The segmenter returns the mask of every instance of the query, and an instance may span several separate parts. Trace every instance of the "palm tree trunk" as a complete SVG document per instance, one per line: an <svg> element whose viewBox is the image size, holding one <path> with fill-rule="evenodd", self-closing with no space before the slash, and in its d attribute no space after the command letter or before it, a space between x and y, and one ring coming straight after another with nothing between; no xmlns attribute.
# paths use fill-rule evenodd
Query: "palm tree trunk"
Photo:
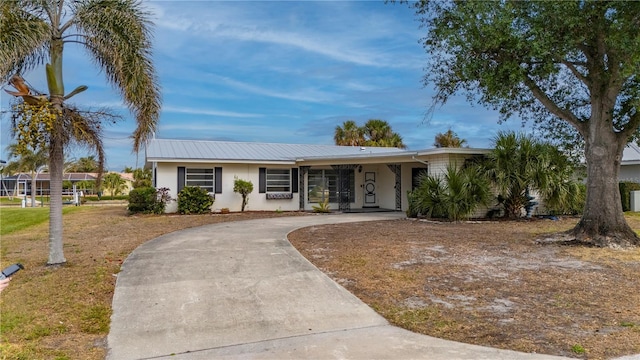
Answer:
<svg viewBox="0 0 640 360"><path fill-rule="evenodd" d="M56 137L52 137L50 144L49 156L50 186L50 211L49 234L49 256L48 265L62 264L66 262L63 251L63 232L62 209L63 204L62 195L63 163L64 158L62 141Z"/></svg>
<svg viewBox="0 0 640 360"><path fill-rule="evenodd" d="M37 174L36 172L32 172L31 175L31 207L35 207L36 193L35 195L36 187L36 178Z"/></svg>
<svg viewBox="0 0 640 360"><path fill-rule="evenodd" d="M61 40L57 40L52 42L50 50L51 66L47 66L47 80L50 93L50 100L53 110L57 114L54 124L52 128L49 152L50 192L51 197L50 202L49 247L49 256L48 265L52 265L61 264L66 262L63 251L62 187L64 162L64 145L62 113L62 108L64 92L62 73L62 64L63 44Z"/></svg>

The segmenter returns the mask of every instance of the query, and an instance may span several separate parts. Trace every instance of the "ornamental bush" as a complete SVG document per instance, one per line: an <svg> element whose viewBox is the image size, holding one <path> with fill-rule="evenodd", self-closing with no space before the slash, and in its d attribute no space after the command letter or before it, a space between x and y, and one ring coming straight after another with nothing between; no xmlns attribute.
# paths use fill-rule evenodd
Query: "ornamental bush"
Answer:
<svg viewBox="0 0 640 360"><path fill-rule="evenodd" d="M241 180L243 179L236 178L234 182L234 192L238 193L242 196L242 200L241 211L243 212L248 202L248 196L253 190L253 185L251 181Z"/></svg>
<svg viewBox="0 0 640 360"><path fill-rule="evenodd" d="M423 173L419 177L419 184L416 189L408 193L409 208L406 214L410 217L421 215L430 218L443 218L452 221L457 221L468 218L481 205L487 205L491 197L488 179L484 177L479 168L472 166L459 168L450 163L445 173L440 176L434 176Z"/></svg>
<svg viewBox="0 0 640 360"><path fill-rule="evenodd" d="M205 189L193 186L186 186L178 193L178 212L181 214L201 214L211 212L211 207L214 202L214 200Z"/></svg>
<svg viewBox="0 0 640 360"><path fill-rule="evenodd" d="M156 190L154 187L141 187L130 190L129 199L128 211L131 213L145 213L162 214L165 210L167 202L171 200L168 188L161 188Z"/></svg>

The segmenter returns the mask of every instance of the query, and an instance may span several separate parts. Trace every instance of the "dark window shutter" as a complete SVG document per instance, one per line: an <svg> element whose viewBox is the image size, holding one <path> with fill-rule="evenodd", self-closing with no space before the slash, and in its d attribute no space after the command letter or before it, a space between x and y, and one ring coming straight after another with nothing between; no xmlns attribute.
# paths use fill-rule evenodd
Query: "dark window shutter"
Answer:
<svg viewBox="0 0 640 360"><path fill-rule="evenodd" d="M222 193L222 167L215 167L215 193L218 194Z"/></svg>
<svg viewBox="0 0 640 360"><path fill-rule="evenodd" d="M298 168L292 168L291 171L291 185L292 193L298 193L299 182L298 175Z"/></svg>
<svg viewBox="0 0 640 360"><path fill-rule="evenodd" d="M266 168L259 168L259 193L266 193Z"/></svg>
<svg viewBox="0 0 640 360"><path fill-rule="evenodd" d="M152 186L155 187L157 187L157 169L154 165L153 174L153 182Z"/></svg>
<svg viewBox="0 0 640 360"><path fill-rule="evenodd" d="M185 167L178 167L177 170L178 170L177 173L178 178L177 179L178 188L177 189L177 193L178 193L184 188L185 184L186 177L185 172Z"/></svg>

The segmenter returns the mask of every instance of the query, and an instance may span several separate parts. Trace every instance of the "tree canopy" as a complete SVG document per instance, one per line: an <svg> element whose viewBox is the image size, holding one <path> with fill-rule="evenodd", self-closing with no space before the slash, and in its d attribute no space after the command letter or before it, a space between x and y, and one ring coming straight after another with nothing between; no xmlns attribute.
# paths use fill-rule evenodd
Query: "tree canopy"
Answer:
<svg viewBox="0 0 640 360"><path fill-rule="evenodd" d="M369 119L363 126L359 126L352 120L345 121L342 126L336 126L334 134L335 145L360 146L389 147L407 148L403 142L402 138L398 133L394 132L388 122L380 119Z"/></svg>
<svg viewBox="0 0 640 360"><path fill-rule="evenodd" d="M464 93L470 101L477 101L500 112L502 121L517 115L524 121L530 120L549 129L571 126L584 141L584 155L587 165L587 198L583 217L573 231L576 239L600 246L640 244L640 238L633 232L624 219L617 187L619 168L623 150L628 141L637 134L640 123L640 80L637 76L640 72L640 2L562 1L469 1L445 2L424 0L413 4L425 30L423 44L429 55L424 84L436 87L435 103L445 103L453 94Z"/></svg>
<svg viewBox="0 0 640 360"><path fill-rule="evenodd" d="M454 132L450 128L444 133L438 133L435 137L433 146L437 148L461 148L465 143L466 145L466 140L462 139Z"/></svg>

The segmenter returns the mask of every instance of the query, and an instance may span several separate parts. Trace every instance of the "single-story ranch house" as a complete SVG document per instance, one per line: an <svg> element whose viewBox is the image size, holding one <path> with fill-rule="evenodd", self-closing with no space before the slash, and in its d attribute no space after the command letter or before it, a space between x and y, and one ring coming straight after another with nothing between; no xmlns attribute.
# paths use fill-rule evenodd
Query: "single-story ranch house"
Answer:
<svg viewBox="0 0 640 360"><path fill-rule="evenodd" d="M241 195L233 191L235 178L253 182L254 190L249 196L247 210L280 210L284 211L311 210L320 203L328 201L331 210L352 211L379 209L405 211L408 206L406 193L416 185L416 177L425 170L430 174L441 174L450 163L462 164L466 159L485 154L490 150L467 148L437 148L414 151L391 148L324 145L286 144L241 142L151 139L146 147L146 163L153 168L154 186L169 188L171 197L175 199L184 186L200 186L215 196L214 211L226 208L238 212L241 208ZM174 201L167 205L167 212L176 212L178 204Z"/></svg>

